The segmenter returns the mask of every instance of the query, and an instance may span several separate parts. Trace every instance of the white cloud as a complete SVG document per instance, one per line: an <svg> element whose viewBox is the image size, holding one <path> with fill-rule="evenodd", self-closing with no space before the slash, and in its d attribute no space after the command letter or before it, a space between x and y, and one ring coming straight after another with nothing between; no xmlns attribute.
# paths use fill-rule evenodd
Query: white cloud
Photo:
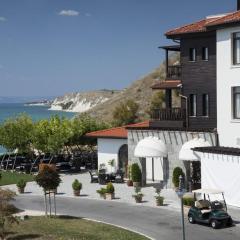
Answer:
<svg viewBox="0 0 240 240"><path fill-rule="evenodd" d="M85 13L86 18L87 17L91 17L93 15L89 13Z"/></svg>
<svg viewBox="0 0 240 240"><path fill-rule="evenodd" d="M0 22L4 22L8 20L4 17L0 16Z"/></svg>
<svg viewBox="0 0 240 240"><path fill-rule="evenodd" d="M75 10L61 10L59 13L60 16L78 16L79 14L79 12Z"/></svg>

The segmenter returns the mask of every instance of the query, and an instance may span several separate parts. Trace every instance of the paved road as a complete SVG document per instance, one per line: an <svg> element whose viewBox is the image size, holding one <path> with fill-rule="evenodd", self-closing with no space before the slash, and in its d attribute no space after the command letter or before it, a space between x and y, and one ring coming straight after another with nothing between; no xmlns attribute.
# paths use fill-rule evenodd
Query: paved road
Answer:
<svg viewBox="0 0 240 240"><path fill-rule="evenodd" d="M122 226L145 234L157 240L180 240L181 236L180 217L178 212L148 207L145 207L110 201L93 200L81 198L71 198L57 197L57 209L58 214L89 218L106 222ZM240 233L240 227L233 227L225 229L214 230L206 226L186 224L186 240L230 240L239 239ZM22 209L43 211L44 207L43 198L38 196L23 196L25 195L17 197L16 202L16 206Z"/></svg>

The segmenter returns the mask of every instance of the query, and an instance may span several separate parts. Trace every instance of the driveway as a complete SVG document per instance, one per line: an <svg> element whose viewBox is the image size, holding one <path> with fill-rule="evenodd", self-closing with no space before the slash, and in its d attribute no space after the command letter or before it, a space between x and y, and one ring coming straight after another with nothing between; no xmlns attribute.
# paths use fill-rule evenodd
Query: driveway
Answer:
<svg viewBox="0 0 240 240"><path fill-rule="evenodd" d="M82 198L69 198L58 196L57 199L57 210L58 214L61 214L87 218L98 220L122 226L147 235L157 240L181 240L181 225L179 212L167 210L163 208L160 209L151 207L118 202L114 201L105 201ZM240 233L240 227L233 227L224 229L214 230L207 226L195 225L191 225L186 222L186 240L228 240L239 239ZM44 205L43 198L39 196L27 195L27 194L16 197L16 206L22 209L40 211L44 211Z"/></svg>

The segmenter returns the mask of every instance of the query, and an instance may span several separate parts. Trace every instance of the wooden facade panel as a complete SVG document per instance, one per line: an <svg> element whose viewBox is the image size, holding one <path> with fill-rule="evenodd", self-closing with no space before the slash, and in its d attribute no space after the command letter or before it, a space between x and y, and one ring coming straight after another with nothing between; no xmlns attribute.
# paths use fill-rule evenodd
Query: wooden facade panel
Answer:
<svg viewBox="0 0 240 240"><path fill-rule="evenodd" d="M182 71L183 95L188 96L188 97L192 94L197 94L197 117L189 117L189 126L192 128L217 128L216 109L216 33L204 33L195 37L193 36L186 38L181 39L181 57ZM204 94L209 94L209 117L202 117L203 108L202 110L203 103L202 96ZM197 57L195 62L190 62L189 59L190 48L195 48ZM205 46L209 49L209 60L207 61L202 60L202 51ZM182 104L184 105L184 101Z"/></svg>

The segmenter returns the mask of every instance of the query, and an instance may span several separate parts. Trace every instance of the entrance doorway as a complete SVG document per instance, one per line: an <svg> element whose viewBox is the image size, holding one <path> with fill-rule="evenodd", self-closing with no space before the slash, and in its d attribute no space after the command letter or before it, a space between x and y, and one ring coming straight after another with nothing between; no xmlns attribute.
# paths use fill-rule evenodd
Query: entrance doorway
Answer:
<svg viewBox="0 0 240 240"><path fill-rule="evenodd" d="M118 169L122 169L124 172L125 177L127 176L128 164L128 146L129 145L125 144L121 146L118 153Z"/></svg>

